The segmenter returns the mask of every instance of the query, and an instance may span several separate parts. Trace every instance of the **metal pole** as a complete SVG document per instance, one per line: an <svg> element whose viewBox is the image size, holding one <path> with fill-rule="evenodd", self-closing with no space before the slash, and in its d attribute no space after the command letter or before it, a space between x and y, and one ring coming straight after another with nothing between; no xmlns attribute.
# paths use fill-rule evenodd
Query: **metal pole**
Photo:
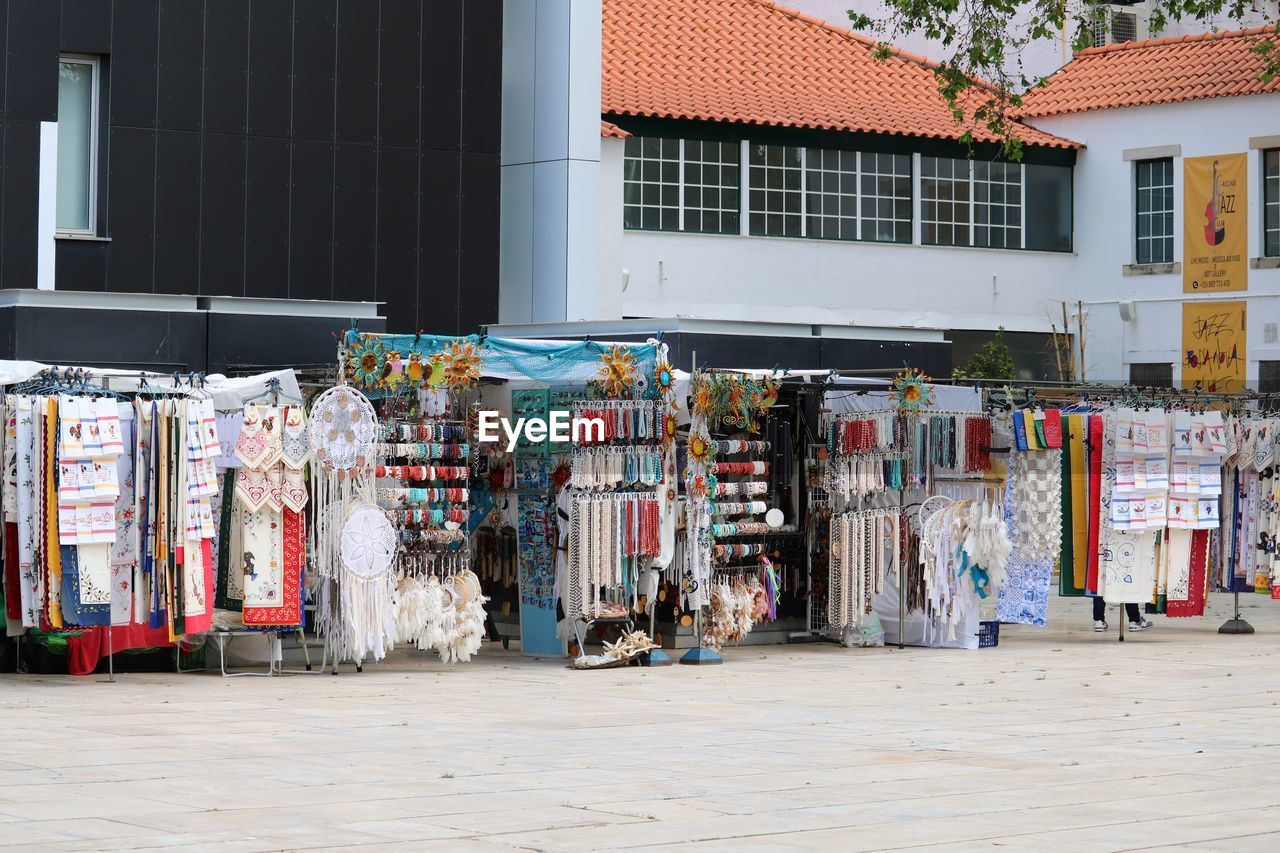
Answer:
<svg viewBox="0 0 1280 853"><path fill-rule="evenodd" d="M1233 591L1234 609L1234 617L1228 620L1218 629L1218 633L1238 635L1251 634L1255 633L1253 626L1241 617L1240 613L1239 596L1239 591Z"/></svg>

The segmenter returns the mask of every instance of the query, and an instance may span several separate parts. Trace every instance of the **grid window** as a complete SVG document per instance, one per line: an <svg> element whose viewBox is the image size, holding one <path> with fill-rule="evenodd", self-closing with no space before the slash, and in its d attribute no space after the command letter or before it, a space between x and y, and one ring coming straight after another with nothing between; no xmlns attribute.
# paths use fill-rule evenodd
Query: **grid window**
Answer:
<svg viewBox="0 0 1280 853"><path fill-rule="evenodd" d="M683 170L684 178L683 231L723 234L740 234L740 147L738 143L685 140Z"/></svg>
<svg viewBox="0 0 1280 853"><path fill-rule="evenodd" d="M922 240L925 244L970 246L970 165L968 161L949 158L926 157L921 157L921 212Z"/></svg>
<svg viewBox="0 0 1280 853"><path fill-rule="evenodd" d="M802 237L802 202L801 179L803 168L802 151L799 147L753 144L749 144L749 233L753 235Z"/></svg>
<svg viewBox="0 0 1280 853"><path fill-rule="evenodd" d="M912 212L911 159L909 155L874 153L862 153L861 158L861 240L908 243L912 240Z"/></svg>
<svg viewBox="0 0 1280 853"><path fill-rule="evenodd" d="M1152 388L1168 388L1173 387L1173 364L1168 362L1161 363L1129 363L1129 381L1131 385Z"/></svg>
<svg viewBox="0 0 1280 853"><path fill-rule="evenodd" d="M1270 257L1280 257L1280 149L1271 149L1263 152L1264 201L1264 255Z"/></svg>
<svg viewBox="0 0 1280 853"><path fill-rule="evenodd" d="M974 226L974 246L995 248L1022 248L1022 170L1020 165L997 162L978 161L973 164Z"/></svg>
<svg viewBox="0 0 1280 853"><path fill-rule="evenodd" d="M630 229L657 230L678 230L680 206L680 140L652 137L630 137L625 140L624 157L624 227Z"/></svg>
<svg viewBox="0 0 1280 853"><path fill-rule="evenodd" d="M1173 259L1173 163L1171 158L1136 161L1136 259L1138 264L1172 263Z"/></svg>
<svg viewBox="0 0 1280 853"><path fill-rule="evenodd" d="M857 154L853 152L810 148L806 153L805 165L806 191L807 236L829 239L857 240Z"/></svg>

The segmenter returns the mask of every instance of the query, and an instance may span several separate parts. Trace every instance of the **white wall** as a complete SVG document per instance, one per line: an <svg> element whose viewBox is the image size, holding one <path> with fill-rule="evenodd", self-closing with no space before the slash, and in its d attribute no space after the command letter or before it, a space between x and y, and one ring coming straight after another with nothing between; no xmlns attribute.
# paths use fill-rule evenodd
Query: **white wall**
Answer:
<svg viewBox="0 0 1280 853"><path fill-rule="evenodd" d="M1280 134L1280 93L1071 114L1034 120L1036 127L1083 142L1075 174L1075 230L1078 255L1077 279L1079 296L1087 304L1086 365L1090 379L1127 379L1129 363L1180 361L1182 302L1191 298L1217 301L1248 298L1247 356L1249 381L1256 381L1258 360L1280 360L1280 346L1264 344L1264 323L1280 322L1280 269L1249 269L1247 292L1184 296L1181 273L1146 276L1124 276L1124 265L1134 263L1134 164L1124 159L1125 150L1174 145L1180 146L1180 156L1174 158L1175 201L1174 259L1182 259L1182 157L1249 152L1249 258L1261 255L1261 165L1259 151L1250 149L1250 138ZM1131 299L1138 305L1137 320L1127 323L1120 321L1117 302ZM1175 366L1175 382L1181 377Z"/></svg>
<svg viewBox="0 0 1280 853"><path fill-rule="evenodd" d="M623 263L630 273L630 285L622 302L625 316L691 316L700 318L821 324L911 327L1048 331L1050 317L1061 318L1061 298L1074 298L1072 254L849 242L797 238L776 238L628 231L623 234Z"/></svg>

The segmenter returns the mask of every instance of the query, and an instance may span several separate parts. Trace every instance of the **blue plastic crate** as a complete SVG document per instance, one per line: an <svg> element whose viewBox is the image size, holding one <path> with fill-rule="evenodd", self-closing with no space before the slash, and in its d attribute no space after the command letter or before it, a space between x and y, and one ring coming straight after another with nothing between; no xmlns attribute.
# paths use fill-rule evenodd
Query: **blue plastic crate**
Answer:
<svg viewBox="0 0 1280 853"><path fill-rule="evenodd" d="M995 647L999 645L1000 621L980 621L978 634L979 648L986 648Z"/></svg>

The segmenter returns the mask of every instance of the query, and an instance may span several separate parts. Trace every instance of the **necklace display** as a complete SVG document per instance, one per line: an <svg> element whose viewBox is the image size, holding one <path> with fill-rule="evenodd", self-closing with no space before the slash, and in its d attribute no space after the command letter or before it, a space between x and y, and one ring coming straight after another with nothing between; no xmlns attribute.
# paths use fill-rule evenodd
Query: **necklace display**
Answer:
<svg viewBox="0 0 1280 853"><path fill-rule="evenodd" d="M871 612L873 597L882 592L886 573L898 579L901 572L901 546L898 533L902 511L897 507L833 514L830 523L830 585L828 595L828 624L837 628L858 624Z"/></svg>

